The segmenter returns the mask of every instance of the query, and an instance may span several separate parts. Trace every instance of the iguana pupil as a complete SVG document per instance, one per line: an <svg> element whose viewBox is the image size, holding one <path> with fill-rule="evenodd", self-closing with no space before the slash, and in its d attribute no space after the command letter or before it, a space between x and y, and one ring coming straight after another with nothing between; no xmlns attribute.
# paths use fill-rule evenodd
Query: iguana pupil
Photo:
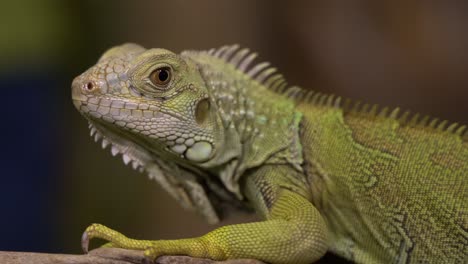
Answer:
<svg viewBox="0 0 468 264"><path fill-rule="evenodd" d="M169 69L165 67L164 68L160 68L151 73L150 78L151 82L155 85L160 86L165 86L169 83L170 79L170 69Z"/></svg>

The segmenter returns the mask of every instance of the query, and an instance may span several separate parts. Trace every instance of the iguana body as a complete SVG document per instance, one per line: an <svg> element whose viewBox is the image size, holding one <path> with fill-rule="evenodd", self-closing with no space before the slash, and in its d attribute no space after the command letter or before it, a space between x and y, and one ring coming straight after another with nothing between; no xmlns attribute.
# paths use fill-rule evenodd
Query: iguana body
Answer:
<svg viewBox="0 0 468 264"><path fill-rule="evenodd" d="M283 78L265 63L248 67L256 55L232 45L206 52L184 52L179 55L160 49L146 50L134 44L126 44L107 51L95 66L75 79L72 91L74 104L88 120L97 140L103 136L103 147L112 144L112 154L122 153L124 161L148 173L185 207L197 210L211 222L218 222L217 203L227 203L253 207L265 220L260 222L227 226L215 230L201 237L188 239L146 241L130 239L97 223L91 226L84 232L83 243L86 250L90 237L109 239L111 246L146 250L145 254L152 259L162 255L185 255L215 259L253 258L272 263L310 263L318 259L328 250L358 263L453 263L466 261L468 257L468 141L464 126L420 118L393 110L343 103L339 97L304 92L300 88L287 86Z"/></svg>

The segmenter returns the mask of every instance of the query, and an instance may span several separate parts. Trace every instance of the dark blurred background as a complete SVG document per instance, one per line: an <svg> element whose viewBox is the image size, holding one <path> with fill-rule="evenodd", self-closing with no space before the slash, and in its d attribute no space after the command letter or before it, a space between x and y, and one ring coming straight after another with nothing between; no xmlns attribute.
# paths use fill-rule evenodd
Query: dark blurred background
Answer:
<svg viewBox="0 0 468 264"><path fill-rule="evenodd" d="M81 232L91 223L100 222L136 238L175 238L200 235L214 228L192 213L183 211L156 183L135 172L91 140L86 122L73 107L70 97L70 86L72 79L92 65L107 48L125 42L135 42L147 47L160 47L179 52L185 49L207 49L227 44L238 43L259 52L262 59L270 61L282 71L291 83L302 87L393 107L398 106L468 125L468 5L466 1L410 1L406 0L360 1L270 1L266 0L218 1L99 1L21 0L3 2L0 6L0 95L2 105L0 167L0 250L38 251L79 253ZM243 216L230 222L244 221Z"/></svg>

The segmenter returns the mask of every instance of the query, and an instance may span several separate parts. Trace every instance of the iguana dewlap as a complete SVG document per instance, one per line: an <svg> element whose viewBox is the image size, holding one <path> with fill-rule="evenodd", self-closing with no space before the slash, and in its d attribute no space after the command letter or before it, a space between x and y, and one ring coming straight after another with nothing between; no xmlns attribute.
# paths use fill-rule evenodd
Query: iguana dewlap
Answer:
<svg viewBox="0 0 468 264"><path fill-rule="evenodd" d="M264 220L260 222L225 226L200 237L176 240L132 240L102 225L93 224L84 232L83 245L86 251L89 239L96 237L110 240L109 246L145 250L146 257L153 259L161 255L185 255L218 260L242 258L252 258L271 263L310 263L320 258L329 250L345 258L358 263L468 263L468 135L466 127L386 108L342 102L341 98L288 86L282 76L266 63L249 66L257 55L235 45L207 51L188 51L176 54L164 49L146 49L134 44L124 44L107 51L96 64L73 81L72 96L74 105L89 122L92 134L105 147L110 146L113 155L121 154L125 163L145 172L159 183L186 208L196 210L210 222L218 222L219 204L224 203L253 208Z"/></svg>

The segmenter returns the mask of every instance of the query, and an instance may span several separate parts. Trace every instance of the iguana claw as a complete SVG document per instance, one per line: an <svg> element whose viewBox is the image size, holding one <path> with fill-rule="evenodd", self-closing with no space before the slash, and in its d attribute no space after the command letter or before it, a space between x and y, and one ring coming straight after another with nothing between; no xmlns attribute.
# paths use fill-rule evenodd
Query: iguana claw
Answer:
<svg viewBox="0 0 468 264"><path fill-rule="evenodd" d="M88 253L89 241L89 237L87 231L83 232L81 239L81 246L84 253L86 254Z"/></svg>

